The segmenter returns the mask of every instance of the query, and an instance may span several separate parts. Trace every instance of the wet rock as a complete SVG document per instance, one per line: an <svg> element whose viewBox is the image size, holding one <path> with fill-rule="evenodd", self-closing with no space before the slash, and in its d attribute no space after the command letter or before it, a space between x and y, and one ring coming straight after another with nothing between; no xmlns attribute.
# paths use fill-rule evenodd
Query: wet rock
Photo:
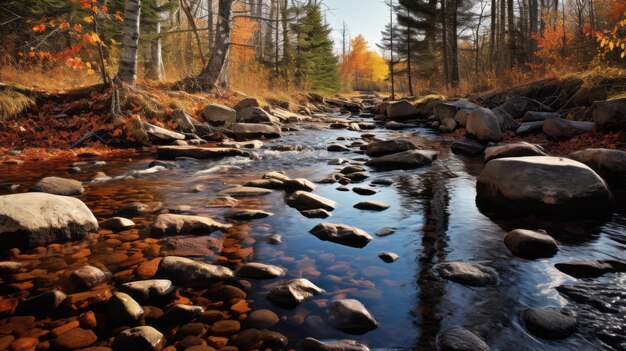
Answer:
<svg viewBox="0 0 626 351"><path fill-rule="evenodd" d="M358 228L349 226L348 225L328 223L320 223L312 229L309 232L321 240L328 241L348 246L361 248L367 245L372 238L368 233Z"/></svg>
<svg viewBox="0 0 626 351"><path fill-rule="evenodd" d="M230 124L236 122L236 112L235 110L222 105L216 104L209 104L203 108L202 115L204 120L210 123L221 123Z"/></svg>
<svg viewBox="0 0 626 351"><path fill-rule="evenodd" d="M221 336L228 336L232 335L236 333L241 329L240 322L233 320L223 320L217 322L212 325L209 331L210 335Z"/></svg>
<svg viewBox="0 0 626 351"><path fill-rule="evenodd" d="M399 101L389 102L386 106L386 114L389 119L404 119L415 116L417 113L416 107L408 101L404 100Z"/></svg>
<svg viewBox="0 0 626 351"><path fill-rule="evenodd" d="M274 179L282 181L285 181L290 179L285 173L284 171L271 171L264 174L263 173L262 179Z"/></svg>
<svg viewBox="0 0 626 351"><path fill-rule="evenodd" d="M521 318L527 330L534 335L546 339L562 339L566 338L575 332L577 328L577 321L575 316L569 311L559 308L545 308L543 309L527 309L521 313Z"/></svg>
<svg viewBox="0 0 626 351"><path fill-rule="evenodd" d="M484 108L477 108L468 115L466 129L466 134L484 142L489 141L499 141L503 138L501 132L496 115L491 110Z"/></svg>
<svg viewBox="0 0 626 351"><path fill-rule="evenodd" d="M390 252L381 252L378 256L380 259L387 263L391 263L396 261L399 257L396 253Z"/></svg>
<svg viewBox="0 0 626 351"><path fill-rule="evenodd" d="M121 217L114 217L107 220L102 224L102 228L110 230L114 232L124 231L125 230L131 229L136 225L133 221L129 219Z"/></svg>
<svg viewBox="0 0 626 351"><path fill-rule="evenodd" d="M202 337L208 332L209 326L205 324L201 323L189 323L180 327L176 333L176 337L179 339L183 339L188 336Z"/></svg>
<svg viewBox="0 0 626 351"><path fill-rule="evenodd" d="M93 344L97 341L97 336L91 330L87 330L80 328L74 328L60 335L53 340L53 344L62 349L73 350L87 347Z"/></svg>
<svg viewBox="0 0 626 351"><path fill-rule="evenodd" d="M271 178L267 178L269 179L259 179L250 181L243 184L244 187L252 187L268 189L283 189L284 187L284 183L282 180Z"/></svg>
<svg viewBox="0 0 626 351"><path fill-rule="evenodd" d="M237 220L249 220L265 218L273 215L273 213L267 212L261 210L247 209L237 209L229 212L224 217Z"/></svg>
<svg viewBox="0 0 626 351"><path fill-rule="evenodd" d="M221 223L207 217L186 215L166 214L160 214L153 223L150 230L152 234L161 235L203 234L209 234L215 231L224 231L231 227L231 225Z"/></svg>
<svg viewBox="0 0 626 351"><path fill-rule="evenodd" d="M439 129L440 131L444 133L448 133L452 132L456 129L457 125L457 123L455 119L451 118L445 118L440 122Z"/></svg>
<svg viewBox="0 0 626 351"><path fill-rule="evenodd" d="M279 119L271 115L266 111L259 107L248 107L237 111L237 121L243 123L267 123L271 124L280 123Z"/></svg>
<svg viewBox="0 0 626 351"><path fill-rule="evenodd" d="M250 151L234 148L220 148L214 147L210 148L194 146L161 146L157 148L157 158L161 160L172 160L184 157L198 159L219 159L227 157L234 157L236 156L253 158L254 154Z"/></svg>
<svg viewBox="0 0 626 351"><path fill-rule="evenodd" d="M323 209L314 209L312 210L305 210L300 212L302 215L308 218L320 218L325 219L333 215L327 211Z"/></svg>
<svg viewBox="0 0 626 351"><path fill-rule="evenodd" d="M275 304L287 308L293 308L307 299L324 292L325 291L318 287L308 280L303 278L298 278L286 282L276 286L269 291L267 298Z"/></svg>
<svg viewBox="0 0 626 351"><path fill-rule="evenodd" d="M384 237L393 234L397 229L393 227L385 227L380 229L374 234L380 237Z"/></svg>
<svg viewBox="0 0 626 351"><path fill-rule="evenodd" d="M351 165L345 167L340 170L340 173L344 174L344 175L357 172L365 172L365 168L358 166Z"/></svg>
<svg viewBox="0 0 626 351"><path fill-rule="evenodd" d="M593 120L597 125L599 130L623 130L626 126L626 98L621 98L604 101L597 101L592 104Z"/></svg>
<svg viewBox="0 0 626 351"><path fill-rule="evenodd" d="M0 262L0 275L4 275L16 273L20 272L25 266L24 264L20 262L8 261L2 261L4 262Z"/></svg>
<svg viewBox="0 0 626 351"><path fill-rule="evenodd" d="M66 299L67 295L61 291L57 290L50 290L34 297L25 300L19 303L16 312L19 315L24 315L45 316L55 311L58 306Z"/></svg>
<svg viewBox="0 0 626 351"><path fill-rule="evenodd" d="M606 260L591 260L589 261L575 261L555 264L555 267L560 271L576 278L594 278L599 277L607 273L622 272L626 272L626 261Z"/></svg>
<svg viewBox="0 0 626 351"><path fill-rule="evenodd" d="M150 280L138 281L126 283L119 286L119 291L126 293L141 302L146 301L152 298L161 297L165 296L172 292L174 288L170 280L162 279L152 279Z"/></svg>
<svg viewBox="0 0 626 351"><path fill-rule="evenodd" d="M98 268L90 265L86 265L79 268L72 272L70 278L74 285L84 289L90 289L95 286L108 282L111 277L112 276L110 272L104 272Z"/></svg>
<svg viewBox="0 0 626 351"><path fill-rule="evenodd" d="M270 279L278 277L283 275L284 271L281 267L255 262L246 263L237 270L237 275L245 278L262 279Z"/></svg>
<svg viewBox="0 0 626 351"><path fill-rule="evenodd" d="M573 121L560 118L549 118L543 122L543 133L555 140L565 140L570 139L575 136L582 133L592 131L595 129L595 123L591 122Z"/></svg>
<svg viewBox="0 0 626 351"><path fill-rule="evenodd" d="M359 182L368 178L369 176L367 173L363 172L355 172L353 173L345 174L344 177L345 178L349 179L352 182Z"/></svg>
<svg viewBox="0 0 626 351"><path fill-rule="evenodd" d="M185 286L205 286L213 282L225 279L232 278L234 275L232 271L226 267L201 262L181 257L171 256L167 256L162 259L159 265L156 276L170 280L175 284Z"/></svg>
<svg viewBox="0 0 626 351"><path fill-rule="evenodd" d="M521 123L519 127L516 129L515 133L518 135L523 136L531 134L537 134L543 131L543 126L544 122L542 121L538 121L534 122L527 122Z"/></svg>
<svg viewBox="0 0 626 351"><path fill-rule="evenodd" d="M273 193L272 189L268 189L252 187L239 186L237 187L231 188L220 191L219 195L225 196L240 197L248 197L265 195Z"/></svg>
<svg viewBox="0 0 626 351"><path fill-rule="evenodd" d="M388 186L394 184L394 182L392 179L384 178L380 178L372 180L371 184L374 185L381 185Z"/></svg>
<svg viewBox="0 0 626 351"><path fill-rule="evenodd" d="M626 152L621 150L617 150L598 148L590 148L569 154L568 157L584 164L588 166L598 173L612 188L619 191L626 191Z"/></svg>
<svg viewBox="0 0 626 351"><path fill-rule="evenodd" d="M540 146L535 144L531 144L526 142L520 142L516 143L498 146L488 147L485 151L485 155L484 159L486 163L487 162L494 159L509 157L539 156L547 156L544 149Z"/></svg>
<svg viewBox="0 0 626 351"><path fill-rule="evenodd" d="M272 145L271 144L270 149L276 151L287 152L292 151L290 152L301 151L305 148L301 145L297 144L281 144L279 145Z"/></svg>
<svg viewBox="0 0 626 351"><path fill-rule="evenodd" d="M115 292L108 302L107 306L109 321L117 325L132 325L136 324L143 314L144 312L141 306L128 294L121 292Z"/></svg>
<svg viewBox="0 0 626 351"><path fill-rule="evenodd" d="M234 148L241 149L239 148L250 149L259 149L263 147L263 142L259 140L250 140L252 141L236 142L230 141L226 142L222 142L220 145L221 147Z"/></svg>
<svg viewBox="0 0 626 351"><path fill-rule="evenodd" d="M175 304L167 310L164 314L159 320L166 325L179 325L183 324L188 323L192 320L199 317L204 311L204 308L200 306L189 305L183 304Z"/></svg>
<svg viewBox="0 0 626 351"><path fill-rule="evenodd" d="M389 155L378 157L371 160L366 163L368 166L379 169L391 170L398 169L407 169L416 168L431 164L436 159L437 155L437 151L414 150L410 150Z"/></svg>
<svg viewBox="0 0 626 351"><path fill-rule="evenodd" d="M530 259L549 257L553 256L558 250L558 246L556 241L544 231L534 231L521 229L517 229L508 233L504 238L504 243L514 256Z"/></svg>
<svg viewBox="0 0 626 351"><path fill-rule="evenodd" d="M176 109L172 111L171 117L172 121L176 123L179 131L184 132L193 133L195 130L194 124L199 123L189 115L183 110L179 109Z"/></svg>
<svg viewBox="0 0 626 351"><path fill-rule="evenodd" d="M358 203L354 205L354 209L355 208L363 210L380 211L387 210L390 206L384 203L375 201L364 201Z"/></svg>
<svg viewBox="0 0 626 351"><path fill-rule="evenodd" d="M170 256L193 257L213 256L213 255L221 250L222 244L220 239L213 238L205 236L184 236L182 237L168 237L161 243L161 253Z"/></svg>
<svg viewBox="0 0 626 351"><path fill-rule="evenodd" d="M477 156L481 154L485 148L485 146L478 142L473 139L463 138L452 143L451 147L451 151L455 154L469 156Z"/></svg>
<svg viewBox="0 0 626 351"><path fill-rule="evenodd" d="M313 183L306 179L302 178L295 179L287 179L283 181L284 188L287 192L302 191L312 191L316 189L316 187Z"/></svg>
<svg viewBox="0 0 626 351"><path fill-rule="evenodd" d="M531 111L527 111L523 116L522 118L523 122L532 122L543 121L550 118L558 118L559 114L555 112L547 112Z"/></svg>
<svg viewBox="0 0 626 351"><path fill-rule="evenodd" d="M466 285L478 287L497 284L499 280L499 275L494 269L481 264L458 262L445 262L435 266L435 271L443 278Z"/></svg>
<svg viewBox="0 0 626 351"><path fill-rule="evenodd" d="M143 121L142 125L150 140L157 142L169 142L183 140L185 139L185 135L181 133L175 132Z"/></svg>
<svg viewBox="0 0 626 351"><path fill-rule="evenodd" d="M278 316L273 312L269 310L265 309L260 309L262 310L257 310L250 313L245 321L245 325L250 328L263 329L269 329L274 327L280 320Z"/></svg>
<svg viewBox="0 0 626 351"><path fill-rule="evenodd" d="M438 351L488 351L492 349L476 334L462 327L454 327L440 332L437 336L436 342Z"/></svg>
<svg viewBox="0 0 626 351"><path fill-rule="evenodd" d="M513 211L517 213L531 213L539 215L557 214L563 216L572 217L582 215L586 217L597 215L606 215L611 209L613 205L613 197L606 184L593 170L581 163L572 160L555 157L530 157L504 158L488 162L479 177L477 183L477 201L480 206L499 211Z"/></svg>
<svg viewBox="0 0 626 351"><path fill-rule="evenodd" d="M324 209L330 211L334 210L337 204L333 201L317 195L308 192L302 191L296 191L288 196L286 199L286 203L290 206L299 210L300 211L318 209Z"/></svg>
<svg viewBox="0 0 626 351"><path fill-rule="evenodd" d="M374 189L359 187L355 187L351 190L360 195L362 195L367 196L376 194L376 192Z"/></svg>
<svg viewBox="0 0 626 351"><path fill-rule="evenodd" d="M155 160L148 165L148 168L159 167L163 167L167 169L174 169L181 168L181 166L177 163L173 161Z"/></svg>
<svg viewBox="0 0 626 351"><path fill-rule="evenodd" d="M341 144L334 143L327 145L327 151L334 152L343 152L351 150L346 146Z"/></svg>
<svg viewBox="0 0 626 351"><path fill-rule="evenodd" d="M384 126L385 128L391 130L399 130L411 128L415 127L415 125L411 124L402 123L394 121L389 121L384 124Z"/></svg>
<svg viewBox="0 0 626 351"><path fill-rule="evenodd" d="M267 242L268 240L268 243L276 245L276 244L280 244L283 242L282 239L281 235L277 234L273 234L269 236Z"/></svg>
<svg viewBox="0 0 626 351"><path fill-rule="evenodd" d="M133 217L153 213L157 212L163 209L162 203L158 203L150 205L145 204L141 203L132 203L125 205L118 209L117 214L121 216Z"/></svg>
<svg viewBox="0 0 626 351"><path fill-rule="evenodd" d="M457 114L459 110L467 110L471 111L479 107L479 106L474 103L464 99L460 99L455 101L443 101L434 103L433 109L433 113L437 120L441 121L446 118L450 118L454 119Z"/></svg>
<svg viewBox="0 0 626 351"><path fill-rule="evenodd" d="M319 340L309 337L307 337L302 341L300 345L303 351L370 351L369 347L365 345L354 340L343 339L339 340Z"/></svg>
<svg viewBox="0 0 626 351"><path fill-rule="evenodd" d="M111 346L114 351L125 351L129 350L138 351L159 351L165 346L165 337L157 330L150 326L142 326L125 330L119 333L115 338Z"/></svg>
<svg viewBox="0 0 626 351"><path fill-rule="evenodd" d="M404 151L419 149L419 147L412 142L408 140L404 139L393 139L395 140L381 141L373 141L368 144L366 153L370 156L375 157L383 156L393 154ZM347 174L343 172L343 170L342 173Z"/></svg>
<svg viewBox="0 0 626 351"><path fill-rule="evenodd" d="M375 329L380 325L360 301L352 299L345 299L343 300L336 300L332 302L327 312L329 323L336 328L351 334L363 334L371 330Z"/></svg>
<svg viewBox="0 0 626 351"><path fill-rule="evenodd" d="M233 125L232 130L235 140L248 140L262 138L278 138L282 136L280 126L262 124L242 123L237 123Z"/></svg>
<svg viewBox="0 0 626 351"><path fill-rule="evenodd" d="M288 343L287 337L275 331L252 329L246 329L231 338L232 344L242 350L282 350Z"/></svg>
<svg viewBox="0 0 626 351"><path fill-rule="evenodd" d="M68 196L81 194L85 191L80 181L76 180L58 177L45 177L35 184L28 189L32 192L40 192L52 194L57 195L64 195Z"/></svg>
<svg viewBox="0 0 626 351"><path fill-rule="evenodd" d="M210 200L205 206L205 207L210 208L232 208L237 206L239 202L240 201L236 199L228 196L221 196L223 197L218 197Z"/></svg>

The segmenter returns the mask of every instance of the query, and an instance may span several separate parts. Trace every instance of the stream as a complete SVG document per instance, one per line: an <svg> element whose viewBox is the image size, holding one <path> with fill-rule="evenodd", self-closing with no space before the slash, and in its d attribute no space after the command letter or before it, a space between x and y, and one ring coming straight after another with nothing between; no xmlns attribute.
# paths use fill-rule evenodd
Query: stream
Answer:
<svg viewBox="0 0 626 351"><path fill-rule="evenodd" d="M355 339L373 349L432 350L439 331L461 325L479 335L495 350L626 350L626 273L613 273L592 279L575 279L554 268L555 263L585 260L624 259L626 246L626 213L623 200L609 219L601 221L555 221L539 218L495 215L481 212L476 205L476 179L484 165L483 160L454 155L449 150L450 141L430 129L417 127L398 132L379 128L369 131L379 139L409 138L426 148L440 151L432 165L413 170L385 171L368 170L369 177L359 184L376 190L376 194L369 196L335 190L340 184L317 184L314 193L337 202L337 207L327 219L309 219L284 203L285 192L277 191L265 196L241 198L238 207L264 210L274 214L266 218L244 221L225 220L226 208L211 208L208 204L221 190L259 178L268 171L284 171L291 178L322 179L346 165L332 165L338 157L360 165L368 158L354 145L349 152L328 152L325 147L334 141L349 146L364 133L341 129L309 129L285 133L281 139L265 142L265 148L253 150L261 159L234 157L217 160L182 160L182 168L145 171L155 155L142 152L131 159L105 159L106 164L83 168L82 174L67 174L72 162L65 160L33 162L15 166L0 165L0 184L20 184L16 191L21 193L44 176L58 176L87 181L99 170L115 178L107 182L85 183L85 192L77 198L85 202L100 222L116 215L117 209L129 203L162 203L164 208L206 216L234 225L228 232L211 234L220 242L209 249L202 247L197 256L187 248L187 255L208 262L215 262L234 268L242 262L251 261L277 265L287 270L285 277L268 280L250 280L247 299L252 310L270 309L280 317L280 322L272 329L288 337L290 348L298 348L300 340L308 336L320 339ZM113 285L133 279L132 266L126 263L150 236L149 228L156 214L143 214L131 219L138 225L130 231L115 233L102 229L97 235L69 245L69 250L47 250L44 256L64 259L68 266L61 268L65 272L85 264L101 264L114 274ZM569 307L579 315L579 331L564 340L545 340L528 334L518 316L524 308ZM339 297L357 299L363 303L380 324L378 328L362 335L351 335L333 328L326 323L325 302ZM559 252L551 258L528 260L511 255L502 240L507 232L517 228L544 229L559 242ZM496 286L472 287L438 279L432 274L433 266L444 261L462 261L486 264L500 272L501 280ZM266 297L267 291L279 281L300 277L306 278L327 292L290 310L275 306ZM308 232L320 222L342 223L363 229L375 238L364 248L355 248L320 240ZM571 299L555 289L563 285L590 285L590 294L618 311L601 311L589 304ZM353 204L367 200L381 201L391 206L388 210L377 212L355 209ZM57 285L54 279L33 279L34 291L43 292ZM267 146L299 143L303 151L273 151ZM387 264L377 256L384 251L396 252L400 259ZM58 269L42 258L36 268L52 274ZM71 255L84 248L91 250L86 260L78 260ZM163 251L144 251L140 261L163 255ZM385 226L397 229L392 235L380 236L374 234ZM381 178L392 179L392 185L372 185L370 181ZM270 244L267 238L273 234L281 234L282 243ZM4 281L1 286L2 295L16 294ZM602 287L616 288L617 293L594 293ZM0 187L0 196L12 192L6 187ZM205 186L201 191L191 191L199 185Z"/></svg>

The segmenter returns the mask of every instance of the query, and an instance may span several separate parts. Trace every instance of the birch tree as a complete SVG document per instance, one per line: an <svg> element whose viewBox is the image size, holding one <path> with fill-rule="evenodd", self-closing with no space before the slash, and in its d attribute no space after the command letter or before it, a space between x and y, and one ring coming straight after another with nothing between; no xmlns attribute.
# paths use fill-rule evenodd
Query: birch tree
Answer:
<svg viewBox="0 0 626 351"><path fill-rule="evenodd" d="M137 51L140 33L140 22L141 0L127 0L125 4L124 13L124 30L122 42L122 47L118 72L115 80L131 84L135 84L137 77Z"/></svg>

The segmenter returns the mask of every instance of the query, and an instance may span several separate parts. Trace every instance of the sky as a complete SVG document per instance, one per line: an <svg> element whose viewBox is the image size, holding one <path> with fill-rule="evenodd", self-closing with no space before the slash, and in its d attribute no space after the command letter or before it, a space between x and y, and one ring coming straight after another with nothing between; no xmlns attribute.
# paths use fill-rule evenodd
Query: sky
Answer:
<svg viewBox="0 0 626 351"><path fill-rule="evenodd" d="M343 22L345 22L350 35L353 38L360 34L364 36L371 48L379 51L376 44L381 42L382 38L381 32L389 20L389 9L385 4L383 0L325 0L324 2L327 20L333 30L333 35L337 52L341 52L341 31Z"/></svg>

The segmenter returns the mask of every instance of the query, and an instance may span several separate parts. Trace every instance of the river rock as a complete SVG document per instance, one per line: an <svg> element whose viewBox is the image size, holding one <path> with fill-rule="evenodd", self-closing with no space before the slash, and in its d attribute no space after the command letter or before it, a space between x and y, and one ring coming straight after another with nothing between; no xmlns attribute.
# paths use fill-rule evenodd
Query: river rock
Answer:
<svg viewBox="0 0 626 351"><path fill-rule="evenodd" d="M176 109L172 111L171 117L172 121L176 123L178 130L184 133L192 133L196 131L194 125L198 122L183 110L179 109Z"/></svg>
<svg viewBox="0 0 626 351"><path fill-rule="evenodd" d="M213 123L221 123L230 124L236 122L236 112L235 110L222 105L216 104L209 104L203 108L202 115L203 119L208 122Z"/></svg>
<svg viewBox="0 0 626 351"><path fill-rule="evenodd" d="M262 279L270 279L278 277L283 275L284 271L281 267L255 262L246 263L237 270L237 275L245 278Z"/></svg>
<svg viewBox="0 0 626 351"><path fill-rule="evenodd" d="M415 127L416 126L412 124L402 123L394 121L389 121L384 124L384 126L385 128L391 130L399 130L411 128Z"/></svg>
<svg viewBox="0 0 626 351"><path fill-rule="evenodd" d="M559 308L545 308L543 309L527 309L521 313L521 318L527 330L534 335L546 339L562 339L566 338L575 332L577 328L577 321L575 316L566 310Z"/></svg>
<svg viewBox="0 0 626 351"><path fill-rule="evenodd" d="M576 278L595 278L603 275L607 273L620 272L626 272L626 261L606 260L593 260L591 261L575 261L555 264L555 268L564 273Z"/></svg>
<svg viewBox="0 0 626 351"><path fill-rule="evenodd" d="M226 141L221 143L220 146L223 147L229 148L248 149L259 149L263 147L263 142L259 140L251 140L249 141L236 142L234 141Z"/></svg>
<svg viewBox="0 0 626 351"><path fill-rule="evenodd" d="M246 123L237 123L233 125L232 130L235 140L248 140L262 138L280 138L282 134L281 133L281 127L274 125L258 124Z"/></svg>
<svg viewBox="0 0 626 351"><path fill-rule="evenodd" d="M290 206L300 211L310 210L317 209L324 209L330 211L334 210L337 204L333 201L317 195L304 191L296 191L288 196L286 199L286 203Z"/></svg>
<svg viewBox="0 0 626 351"><path fill-rule="evenodd" d="M599 130L623 130L626 126L626 98L621 98L604 101L597 101L592 104L593 120L597 125Z"/></svg>
<svg viewBox="0 0 626 351"><path fill-rule="evenodd" d="M522 229L517 229L508 233L504 238L504 243L514 256L530 259L549 257L553 256L558 250L558 246L556 241L544 231L534 231Z"/></svg>
<svg viewBox="0 0 626 351"><path fill-rule="evenodd" d="M451 151L455 154L469 156L477 156L481 154L485 148L485 146L473 139L467 138L463 138L456 141L451 144Z"/></svg>
<svg viewBox="0 0 626 351"><path fill-rule="evenodd" d="M318 340L310 337L306 337L300 344L303 351L370 351L370 348L367 346L354 340L345 339L337 340Z"/></svg>
<svg viewBox="0 0 626 351"><path fill-rule="evenodd" d="M503 158L488 162L479 177L477 183L477 201L479 205L488 207L495 210L529 213L541 215L556 214L571 217L579 215L590 216L607 214L613 206L613 197L606 184L593 170L579 162L563 158L542 156L529 157Z"/></svg>
<svg viewBox="0 0 626 351"><path fill-rule="evenodd" d="M269 189L255 187L243 186L239 186L237 187L231 188L220 191L219 195L225 196L240 197L249 197L265 195L273 193L273 190Z"/></svg>
<svg viewBox="0 0 626 351"><path fill-rule="evenodd" d="M568 157L579 162L583 163L591 168L599 174L613 189L621 191L626 191L626 151L598 148L591 148L589 149L574 152L568 155Z"/></svg>
<svg viewBox="0 0 626 351"><path fill-rule="evenodd" d="M408 101L404 100L399 101L389 102L386 106L386 114L389 119L404 119L414 117L417 113L415 106Z"/></svg>
<svg viewBox="0 0 626 351"><path fill-rule="evenodd" d="M287 308L293 308L307 299L319 294L324 293L324 290L318 287L307 279L303 278L298 278L286 282L276 286L270 290L267 296L268 299L277 305Z"/></svg>
<svg viewBox="0 0 626 351"><path fill-rule="evenodd" d="M80 328L74 328L60 335L53 340L53 344L58 348L64 350L72 350L84 348L89 346L93 344L97 341L97 336L93 331Z"/></svg>
<svg viewBox="0 0 626 351"><path fill-rule="evenodd" d="M302 191L307 191L309 192L315 190L317 187L310 181L306 179L302 178L297 178L295 179L287 179L283 181L284 188L287 192Z"/></svg>
<svg viewBox="0 0 626 351"><path fill-rule="evenodd" d="M249 181L243 184L244 187L252 187L270 189L283 189L284 187L284 183L282 180L271 178L267 178L269 179L257 179Z"/></svg>
<svg viewBox="0 0 626 351"><path fill-rule="evenodd" d="M235 111L239 111L246 108L251 107L260 107L260 105L257 99L252 97L248 97L239 101L233 108Z"/></svg>
<svg viewBox="0 0 626 351"><path fill-rule="evenodd" d="M438 153L436 151L424 150L410 150L408 151L401 152L375 158L368 161L366 165L374 168L387 170L404 169L409 169L416 168L431 164L436 158Z"/></svg>
<svg viewBox="0 0 626 351"><path fill-rule="evenodd" d="M457 123L455 119L451 118L444 118L441 122L440 120L439 130L444 133L448 133L452 132L456 129L457 125Z"/></svg>
<svg viewBox="0 0 626 351"><path fill-rule="evenodd" d="M543 133L555 140L565 140L570 139L575 136L582 133L592 131L595 129L595 123L593 122L572 121L560 118L549 118L544 121L543 126Z"/></svg>
<svg viewBox="0 0 626 351"><path fill-rule="evenodd" d="M85 265L73 271L70 276L72 283L78 287L88 290L95 286L108 282L112 276L110 272L104 272L98 268L90 265Z"/></svg>
<svg viewBox="0 0 626 351"><path fill-rule="evenodd" d="M396 261L399 257L396 253L390 252L381 252L378 256L380 259L387 263L391 263Z"/></svg>
<svg viewBox="0 0 626 351"><path fill-rule="evenodd" d="M45 177L35 184L28 189L32 192L40 192L52 194L57 195L64 195L68 196L81 194L85 191L80 181L76 180L58 177Z"/></svg>
<svg viewBox="0 0 626 351"><path fill-rule="evenodd" d="M479 140L484 142L493 141L499 141L502 139L502 135L496 115L491 110L484 108L477 108L471 112L468 116L466 128L466 134Z"/></svg>
<svg viewBox="0 0 626 351"><path fill-rule="evenodd" d="M165 346L165 339L162 333L150 326L141 326L125 330L119 333L115 338L111 346L114 351L126 351L130 350L137 351L160 351Z"/></svg>
<svg viewBox="0 0 626 351"><path fill-rule="evenodd" d="M229 268L221 266L192 260L187 258L172 256L167 256L160 261L156 276L162 278L169 279L175 284L185 286L206 286L213 282L230 278L234 276L233 272Z"/></svg>
<svg viewBox="0 0 626 351"><path fill-rule="evenodd" d="M229 343L235 346L240 350L283 350L288 344L288 338L278 332L267 330L251 329L247 329L231 337Z"/></svg>
<svg viewBox="0 0 626 351"><path fill-rule="evenodd" d="M273 213L268 212L260 210L250 209L236 209L229 212L225 215L225 218L233 219L238 220L249 220L265 218L273 215Z"/></svg>
<svg viewBox="0 0 626 351"><path fill-rule="evenodd" d="M136 203L131 203L123 206L118 209L117 214L121 216L125 216L132 217L154 213L162 210L164 206L160 202L149 205L141 203L135 202Z"/></svg>
<svg viewBox="0 0 626 351"><path fill-rule="evenodd" d="M16 247L29 248L65 241L82 239L89 232L98 230L98 222L92 213L83 202L75 198L43 193L23 193L0 196L0 249L4 249Z"/></svg>
<svg viewBox="0 0 626 351"><path fill-rule="evenodd" d="M346 146L342 144L334 143L330 144L329 144L326 149L331 152L343 152L351 150Z"/></svg>
<svg viewBox="0 0 626 351"><path fill-rule="evenodd" d="M248 107L237 111L237 121L243 123L267 123L271 124L280 123L279 119L271 115L266 111L259 107Z"/></svg>
<svg viewBox="0 0 626 351"><path fill-rule="evenodd" d="M177 141L181 141L185 139L185 135L181 133L176 132L151 124L146 122L142 122L143 129L144 129L150 139L155 142L161 142L161 143Z"/></svg>
<svg viewBox="0 0 626 351"><path fill-rule="evenodd" d="M435 266L435 271L442 277L449 280L466 285L478 287L497 284L499 280L499 275L494 269L481 264L458 262L445 262Z"/></svg>
<svg viewBox="0 0 626 351"><path fill-rule="evenodd" d="M500 128L501 132L510 131L516 131L520 124L505 110L500 106L493 109L492 111L496 117L496 119Z"/></svg>
<svg viewBox="0 0 626 351"><path fill-rule="evenodd" d="M212 147L210 148L194 146L161 146L157 148L157 158L163 160L172 160L183 157L198 159L219 159L227 157L233 157L237 156L246 157L254 157L253 152L235 148L222 148Z"/></svg>
<svg viewBox="0 0 626 351"><path fill-rule="evenodd" d="M231 225L221 223L207 217L187 215L167 214L161 214L156 218L151 227L151 233L158 235L172 235L195 234L209 234L215 231L224 231L231 227Z"/></svg>
<svg viewBox="0 0 626 351"><path fill-rule="evenodd" d="M362 334L377 328L380 325L360 301L353 299L344 299L342 300L336 300L332 302L327 312L329 323L336 328L351 334Z"/></svg>
<svg viewBox="0 0 626 351"><path fill-rule="evenodd" d="M462 327L455 327L440 332L437 336L436 341L437 347L437 351L491 351L490 347L476 334Z"/></svg>
<svg viewBox="0 0 626 351"><path fill-rule="evenodd" d="M387 210L390 206L384 203L375 201L364 201L358 203L354 205L354 209L355 208L363 210L380 211Z"/></svg>
<svg viewBox="0 0 626 351"><path fill-rule="evenodd" d="M495 159L509 157L537 156L547 156L544 150L541 146L535 144L531 144L526 142L519 142L517 143L490 147L485 150L485 156L484 158L485 162Z"/></svg>
<svg viewBox="0 0 626 351"><path fill-rule="evenodd" d="M22 301L19 304L15 313L19 315L24 315L45 316L55 311L58 306L66 299L67 295L61 291L57 290L51 290Z"/></svg>
<svg viewBox="0 0 626 351"><path fill-rule="evenodd" d="M373 238L366 232L358 228L342 224L325 223L327 222L319 224L309 231L314 235L321 240L328 241L352 247L362 248L368 244Z"/></svg>
<svg viewBox="0 0 626 351"><path fill-rule="evenodd" d="M222 243L220 239L201 235L199 236L186 236L166 237L161 243L160 252L165 255L171 256L190 257L202 257L211 256L222 250Z"/></svg>
<svg viewBox="0 0 626 351"><path fill-rule="evenodd" d="M361 187L355 187L351 190L360 195L362 195L367 196L376 194L376 191L373 189Z"/></svg>
<svg viewBox="0 0 626 351"><path fill-rule="evenodd" d="M274 327L280 320L277 314L267 309L260 309L262 310L257 310L250 313L245 321L246 326L250 328L263 329L269 329Z"/></svg>
<svg viewBox="0 0 626 351"><path fill-rule="evenodd" d="M175 304L168 309L160 319L164 324L172 326L173 325L179 325L188 323L192 320L200 316L204 312L204 308L200 306L189 305L183 304Z"/></svg>
<svg viewBox="0 0 626 351"><path fill-rule="evenodd" d="M549 112L554 111L549 107L536 100L527 97L519 96L510 96L506 98L506 99L502 107L505 110L514 118L519 118L523 116L527 111Z"/></svg>
<svg viewBox="0 0 626 351"><path fill-rule="evenodd" d="M528 111L523 115L522 120L524 122L532 122L543 121L550 118L558 118L559 114L555 112L546 112L532 111Z"/></svg>
<svg viewBox="0 0 626 351"><path fill-rule="evenodd" d="M125 230L131 229L136 225L132 220L122 217L114 217L107 220L102 224L102 228L110 230L114 232L124 231Z"/></svg>
<svg viewBox="0 0 626 351"><path fill-rule="evenodd" d="M107 307L109 319L110 322L117 325L132 325L136 324L143 314L144 312L141 306L128 294L121 292L115 292L112 297L108 300Z"/></svg>
<svg viewBox="0 0 626 351"><path fill-rule="evenodd" d="M22 269L26 267L24 263L11 261L4 261L0 262L0 275L5 275L17 273L21 271Z"/></svg>
<svg viewBox="0 0 626 351"><path fill-rule="evenodd" d="M457 123L458 125L462 127L466 127L467 121L467 119L472 110L465 109L462 109L458 110L454 117L454 119Z"/></svg>
<svg viewBox="0 0 626 351"><path fill-rule="evenodd" d="M323 209L314 209L310 210L304 210L299 212L304 216L308 218L323 218L321 219L327 218L332 216L332 214L327 211Z"/></svg>
<svg viewBox="0 0 626 351"><path fill-rule="evenodd" d="M141 302L149 300L150 298L163 297L171 293L174 289L171 281L166 279L152 279L150 280L138 281L126 283L119 286L118 290L130 295L134 298Z"/></svg>
<svg viewBox="0 0 626 351"><path fill-rule="evenodd" d="M455 101L446 101L438 102L434 104L433 112L436 119L440 121L446 118L454 119L457 115L458 111L463 109L471 111L480 107L476 104L464 99L460 99Z"/></svg>
<svg viewBox="0 0 626 351"><path fill-rule="evenodd" d="M396 153L404 151L418 149L419 147L412 142L408 140L404 139L393 139L395 140L380 141L376 141L370 142L367 146L367 155L374 157L382 156ZM347 174L342 171L341 173Z"/></svg>

